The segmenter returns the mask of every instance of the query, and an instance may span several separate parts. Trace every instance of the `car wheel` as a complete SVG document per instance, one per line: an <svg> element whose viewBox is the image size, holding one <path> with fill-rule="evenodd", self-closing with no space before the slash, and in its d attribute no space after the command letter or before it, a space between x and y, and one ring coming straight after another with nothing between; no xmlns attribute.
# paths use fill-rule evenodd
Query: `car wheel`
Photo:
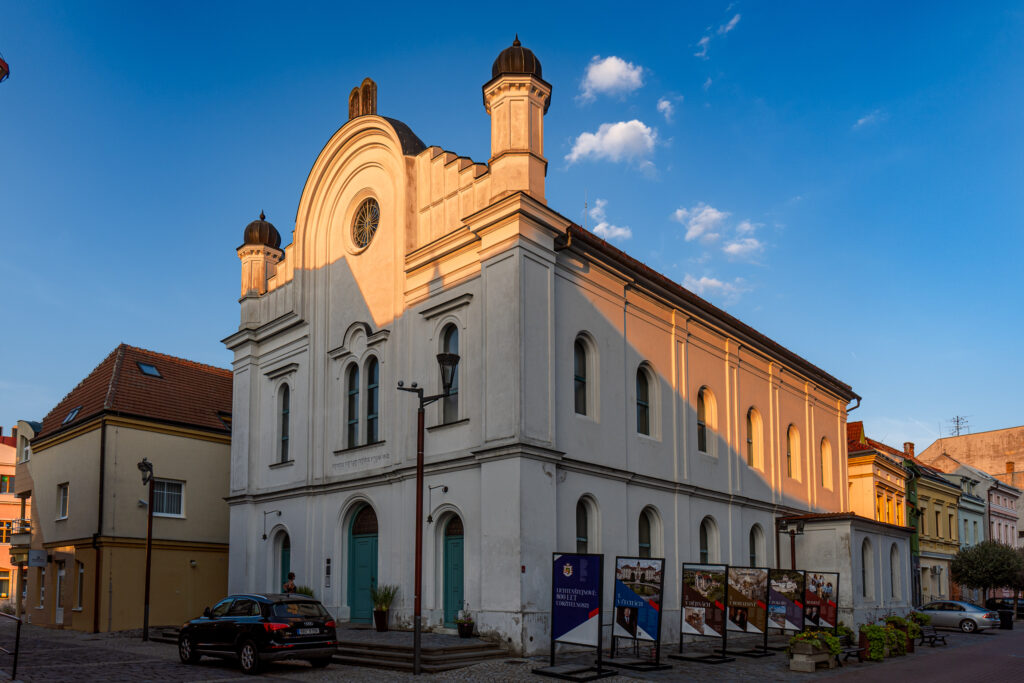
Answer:
<svg viewBox="0 0 1024 683"><path fill-rule="evenodd" d="M330 657L322 658L313 659L309 660L310 665L314 668L323 668L328 666L332 661Z"/></svg>
<svg viewBox="0 0 1024 683"><path fill-rule="evenodd" d="M969 619L965 619L960 622L959 626L962 632L966 633L970 633L974 632L977 628L977 624L973 621Z"/></svg>
<svg viewBox="0 0 1024 683"><path fill-rule="evenodd" d="M194 664L198 662L200 658L200 654L196 651L195 646L190 636L184 635L179 638L178 646L179 656L181 661L186 664Z"/></svg>
<svg viewBox="0 0 1024 683"><path fill-rule="evenodd" d="M243 643L239 650L239 660L242 672L246 674L255 674L259 672L260 666L259 652L257 646L250 640Z"/></svg>

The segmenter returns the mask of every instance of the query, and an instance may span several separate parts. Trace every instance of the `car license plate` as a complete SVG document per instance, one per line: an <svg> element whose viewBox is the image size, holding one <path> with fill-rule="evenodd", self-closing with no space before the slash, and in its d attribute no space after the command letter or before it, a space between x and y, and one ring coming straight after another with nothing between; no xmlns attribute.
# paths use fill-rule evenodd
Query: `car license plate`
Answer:
<svg viewBox="0 0 1024 683"><path fill-rule="evenodd" d="M314 635L319 633L319 628L299 628L296 633L301 636L302 635Z"/></svg>

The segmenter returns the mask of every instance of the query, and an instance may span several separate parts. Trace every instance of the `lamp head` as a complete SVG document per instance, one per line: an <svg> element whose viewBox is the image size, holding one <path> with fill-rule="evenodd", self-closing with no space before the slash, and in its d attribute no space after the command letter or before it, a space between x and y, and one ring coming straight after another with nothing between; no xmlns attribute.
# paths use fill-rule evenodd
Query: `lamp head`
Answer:
<svg viewBox="0 0 1024 683"><path fill-rule="evenodd" d="M460 358L459 354L449 353L440 353L436 356L440 368L443 391L445 395L449 394L453 385L456 371Z"/></svg>
<svg viewBox="0 0 1024 683"><path fill-rule="evenodd" d="M136 465L142 474L142 484L148 484L153 475L153 464L145 457Z"/></svg>

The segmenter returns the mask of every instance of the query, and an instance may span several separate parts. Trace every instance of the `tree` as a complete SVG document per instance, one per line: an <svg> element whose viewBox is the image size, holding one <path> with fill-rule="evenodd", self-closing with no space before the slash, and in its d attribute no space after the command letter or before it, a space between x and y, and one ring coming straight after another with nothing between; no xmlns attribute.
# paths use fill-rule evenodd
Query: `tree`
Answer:
<svg viewBox="0 0 1024 683"><path fill-rule="evenodd" d="M1024 570L1024 556L1008 545L992 540L986 540L972 547L961 549L953 559L951 567L951 577L956 583L969 588L983 589L986 598L990 589L1016 585L1020 575Z"/></svg>
<svg viewBox="0 0 1024 683"><path fill-rule="evenodd" d="M1010 584L1014 591L1014 614L1017 615L1019 597L1022 590L1024 590L1024 547L1015 549L1020 561L1020 567L1015 576L1014 581Z"/></svg>

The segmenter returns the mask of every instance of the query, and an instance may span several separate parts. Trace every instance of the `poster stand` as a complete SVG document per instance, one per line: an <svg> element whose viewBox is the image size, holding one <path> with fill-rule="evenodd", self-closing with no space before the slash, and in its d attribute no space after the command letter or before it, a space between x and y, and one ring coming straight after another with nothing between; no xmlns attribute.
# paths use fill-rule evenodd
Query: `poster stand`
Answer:
<svg viewBox="0 0 1024 683"><path fill-rule="evenodd" d="M716 665L736 661L733 657L726 656L728 651L727 645L728 595L727 587L728 565L712 565L724 567L723 580L723 603L725 614L721 628L721 647L707 654L698 654L688 655L684 653L684 635L682 627L680 628L679 649L678 654L669 654L669 658L681 661L690 661L699 663ZM682 566L681 577L680 612L681 624L684 620L686 608L683 596L685 589L686 562ZM689 565L693 566L709 566L707 565Z"/></svg>
<svg viewBox="0 0 1024 683"><path fill-rule="evenodd" d="M671 669L671 664L660 662L662 621L659 607L658 625L655 640L651 641L635 637L631 638L615 635L614 628L615 611L619 605L613 600L613 629L611 639L611 647L609 653L609 659L615 659L618 654L618 640L624 640L632 645L633 658L615 662L619 668L637 671L655 671ZM661 563L661 580L658 595L659 602L663 605L664 587L664 558L647 558L616 556L616 581L620 560L656 561ZM653 643L652 647L654 655L653 660L640 657L639 648L641 642L648 643Z"/></svg>
<svg viewBox="0 0 1024 683"><path fill-rule="evenodd" d="M768 619L766 612L765 617L765 627L763 631L763 640L761 645L745 650L740 650L720 651L724 654L754 658L761 658L775 655L775 652L770 649L768 645ZM764 599L766 610L768 602L768 588L766 584ZM766 574L770 574L770 569L763 567L752 567L749 569L755 569L764 570Z"/></svg>
<svg viewBox="0 0 1024 683"><path fill-rule="evenodd" d="M832 571L819 571L805 570L805 590L807 590L807 575L813 575L834 577L834 588L825 596L825 600L830 601L831 596L835 596L836 613L833 618L833 623L831 629L833 635L838 637L839 633L838 628L839 624L838 611L838 603L839 589L841 578L841 573ZM825 630L820 625L815 628L818 630ZM805 623L805 630L808 625Z"/></svg>
<svg viewBox="0 0 1024 683"><path fill-rule="evenodd" d="M767 645L768 629L766 627L764 646L766 650L770 650L778 652L787 651L789 647L788 643L783 645L775 645L771 646ZM806 587L806 574L801 570L793 570L769 569L769 598L770 600L771 582L772 574L776 572L798 572L804 576L804 580L802 585ZM775 627L781 636L785 636L787 632L786 628ZM801 615L801 628L795 630L796 634L803 631L802 613ZM800 590L801 599L803 599L803 587ZM794 629L788 629L790 632Z"/></svg>
<svg viewBox="0 0 1024 683"><path fill-rule="evenodd" d="M602 643L603 627L601 606L603 605L603 555L586 555L598 559L598 572L596 610L597 624L597 642L593 646L596 650L596 661L594 665L577 664L568 664L556 665L556 645L558 641L555 637L554 624L556 605L556 593L558 562L563 557L579 557L581 554L569 553L552 553L552 599L551 603L552 623L550 645L550 659L548 667L536 668L532 670L533 674L564 680L586 682L617 675L618 671L602 667ZM583 643L573 643L579 645Z"/></svg>

